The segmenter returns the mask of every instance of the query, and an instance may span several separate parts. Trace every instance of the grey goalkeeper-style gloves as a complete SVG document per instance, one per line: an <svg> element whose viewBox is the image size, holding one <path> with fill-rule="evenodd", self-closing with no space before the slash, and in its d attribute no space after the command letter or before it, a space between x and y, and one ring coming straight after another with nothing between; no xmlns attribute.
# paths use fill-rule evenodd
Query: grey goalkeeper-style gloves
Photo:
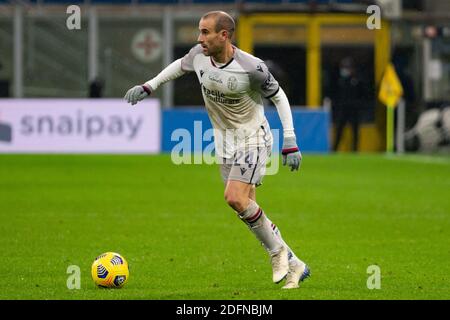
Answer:
<svg viewBox="0 0 450 320"><path fill-rule="evenodd" d="M146 85L137 85L127 91L126 95L124 97L125 100L133 105L135 105L137 102L142 100L151 94L151 92L150 88Z"/></svg>
<svg viewBox="0 0 450 320"><path fill-rule="evenodd" d="M291 171L298 170L300 166L302 158L302 156L296 142L296 138L295 136L293 137L285 137L283 142L282 151L282 162L283 166L288 165L291 169Z"/></svg>

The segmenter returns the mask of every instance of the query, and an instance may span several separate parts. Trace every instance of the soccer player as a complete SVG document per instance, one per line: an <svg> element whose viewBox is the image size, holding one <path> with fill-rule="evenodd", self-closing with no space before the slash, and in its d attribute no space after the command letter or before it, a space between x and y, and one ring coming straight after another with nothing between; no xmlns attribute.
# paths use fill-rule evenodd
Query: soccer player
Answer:
<svg viewBox="0 0 450 320"><path fill-rule="evenodd" d="M292 171L299 169L302 157L296 141L289 102L283 90L271 74L263 61L239 49L232 44L232 38L235 28L235 22L229 14L221 11L212 11L202 16L199 23L198 43L183 57L173 62L152 79L143 84L134 86L125 94L125 99L133 105L149 96L163 84L179 77L188 72L195 72L200 83L206 109L214 129L216 155L220 162L220 169L225 186L224 199L262 244L270 255L273 282L278 283L286 278L285 289L298 288L300 282L310 275L309 267L296 256L283 239L280 232L256 202L255 187L260 185L265 172L266 163L270 155L273 139L268 122L264 114L263 98L269 99L275 104L283 126L284 139L282 149L283 165L288 165Z"/></svg>

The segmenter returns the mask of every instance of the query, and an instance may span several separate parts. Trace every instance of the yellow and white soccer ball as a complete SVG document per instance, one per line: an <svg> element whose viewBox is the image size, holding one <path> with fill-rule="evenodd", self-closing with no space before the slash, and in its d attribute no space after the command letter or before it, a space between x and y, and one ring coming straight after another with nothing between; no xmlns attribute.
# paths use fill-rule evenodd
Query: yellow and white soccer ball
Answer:
<svg viewBox="0 0 450 320"><path fill-rule="evenodd" d="M129 277L129 270L127 261L120 254L112 252L107 252L98 256L93 263L91 268L91 272L93 280L96 285L100 287L107 288L120 288L124 286L127 282Z"/></svg>

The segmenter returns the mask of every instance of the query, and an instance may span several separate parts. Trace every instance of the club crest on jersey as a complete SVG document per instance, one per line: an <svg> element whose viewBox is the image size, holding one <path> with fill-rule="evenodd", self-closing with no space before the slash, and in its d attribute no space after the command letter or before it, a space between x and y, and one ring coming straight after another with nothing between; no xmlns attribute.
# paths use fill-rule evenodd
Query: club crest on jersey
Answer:
<svg viewBox="0 0 450 320"><path fill-rule="evenodd" d="M228 90L229 88L232 92L233 91L237 89L237 81L236 77L232 76L230 77L229 77L227 82Z"/></svg>

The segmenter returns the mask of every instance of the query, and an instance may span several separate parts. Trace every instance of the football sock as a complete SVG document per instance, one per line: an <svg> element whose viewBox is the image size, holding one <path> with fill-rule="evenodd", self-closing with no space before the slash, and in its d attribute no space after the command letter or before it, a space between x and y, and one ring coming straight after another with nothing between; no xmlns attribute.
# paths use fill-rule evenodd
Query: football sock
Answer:
<svg viewBox="0 0 450 320"><path fill-rule="evenodd" d="M266 216L260 207L251 199L248 207L238 215L248 226L250 230L254 233L256 237L263 245L269 253L271 255L277 254L283 246L281 237L277 236L274 229L272 228L272 224L270 220L268 220Z"/></svg>
<svg viewBox="0 0 450 320"><path fill-rule="evenodd" d="M293 265L295 265L303 262L297 257L293 251L286 243L283 239L281 235L281 233L276 225L267 218L268 221L273 229L275 234L279 239L282 244L288 249L288 255L289 263Z"/></svg>

